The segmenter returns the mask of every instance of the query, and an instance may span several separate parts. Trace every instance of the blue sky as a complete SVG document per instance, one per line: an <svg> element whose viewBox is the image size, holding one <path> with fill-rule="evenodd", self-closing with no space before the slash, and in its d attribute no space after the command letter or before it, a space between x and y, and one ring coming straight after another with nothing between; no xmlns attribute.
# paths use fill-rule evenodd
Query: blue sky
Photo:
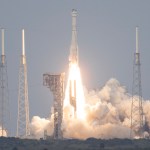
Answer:
<svg viewBox="0 0 150 150"><path fill-rule="evenodd" d="M8 70L9 88L12 119L12 134L15 136L17 115L17 100L18 88L19 66L21 51L21 29L25 28L25 39L28 74L29 93L30 117L37 115L41 117L48 117L53 98L51 93L43 85L43 73L50 72L54 73L61 72L67 72L68 66L69 49L71 41L71 11L74 7L78 11L77 24L78 37L79 55L79 61L82 75L83 83L88 89L99 88L103 86L110 78L115 77L131 94L132 84L133 54L135 50L135 27L139 25L139 48L141 55L142 85L143 97L146 99L150 99L149 85L150 81L150 58L150 28L150 0L92 0L22 0L0 0L0 26L5 28L5 46Z"/></svg>

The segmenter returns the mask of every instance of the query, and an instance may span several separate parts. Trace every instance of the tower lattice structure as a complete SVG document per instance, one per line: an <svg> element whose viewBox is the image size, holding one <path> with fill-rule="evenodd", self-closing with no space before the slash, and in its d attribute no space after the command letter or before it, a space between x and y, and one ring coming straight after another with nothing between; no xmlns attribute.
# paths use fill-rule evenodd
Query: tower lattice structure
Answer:
<svg viewBox="0 0 150 150"><path fill-rule="evenodd" d="M0 66L0 136L9 136L10 134L10 116L9 105L9 101L8 84L7 68L6 55L5 57L4 46L4 29L1 30L2 36L2 50Z"/></svg>
<svg viewBox="0 0 150 150"><path fill-rule="evenodd" d="M63 116L63 107L64 91L64 82L65 74L63 73L59 74L44 74L43 77L43 82L44 86L47 86L50 90L51 91L52 91L54 98L54 105L53 103L54 111L54 131L53 135L54 139L62 139L63 137L62 129L61 128Z"/></svg>
<svg viewBox="0 0 150 150"><path fill-rule="evenodd" d="M17 137L24 138L30 135L29 122L29 107L28 94L28 90L27 73L27 67L25 51L24 36L24 28L22 31L22 52L20 64L19 77L19 85L18 102L18 112L17 129Z"/></svg>
<svg viewBox="0 0 150 150"><path fill-rule="evenodd" d="M134 135L139 137L143 137L143 113L142 98L142 94L141 77L141 71L140 54L138 48L139 47L138 44L138 27L136 27L136 53L135 51L134 56L133 73L133 82L132 97L131 114L131 133L130 137L131 135L131 139Z"/></svg>

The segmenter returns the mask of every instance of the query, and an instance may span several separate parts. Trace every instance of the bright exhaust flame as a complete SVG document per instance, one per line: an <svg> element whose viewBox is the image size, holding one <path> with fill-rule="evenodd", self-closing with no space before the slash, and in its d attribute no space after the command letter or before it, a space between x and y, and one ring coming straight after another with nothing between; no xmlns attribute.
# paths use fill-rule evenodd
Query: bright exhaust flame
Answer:
<svg viewBox="0 0 150 150"><path fill-rule="evenodd" d="M69 71L69 76L68 78L66 90L64 104L64 112L66 108L71 106L70 99L70 94L73 98L74 97L76 104L76 111L75 113L75 109L72 105L71 110L69 110L69 116L74 117L76 116L78 119L84 119L85 117L84 107L85 103L85 99L84 94L83 87L81 79L80 69L78 65L75 62L74 64L70 64ZM67 111L67 116L68 114L68 109ZM66 115L65 116L66 118Z"/></svg>
<svg viewBox="0 0 150 150"><path fill-rule="evenodd" d="M0 129L0 138L2 136L3 137L7 137L7 132L4 128L3 130L1 126Z"/></svg>

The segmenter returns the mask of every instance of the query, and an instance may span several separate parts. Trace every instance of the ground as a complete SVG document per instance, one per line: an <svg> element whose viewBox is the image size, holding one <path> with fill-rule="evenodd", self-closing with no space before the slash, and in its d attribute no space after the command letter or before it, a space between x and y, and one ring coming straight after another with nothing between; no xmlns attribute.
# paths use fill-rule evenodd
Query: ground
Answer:
<svg viewBox="0 0 150 150"><path fill-rule="evenodd" d="M125 139L116 139L104 140L100 139L90 138L86 140L69 139L60 140L56 140L50 139L46 140L40 139L41 140L29 139L22 139L11 137L8 138L2 137L0 139L0 150L102 150L100 149L107 150L149 150L150 148L150 140L148 139L139 139L135 140Z"/></svg>

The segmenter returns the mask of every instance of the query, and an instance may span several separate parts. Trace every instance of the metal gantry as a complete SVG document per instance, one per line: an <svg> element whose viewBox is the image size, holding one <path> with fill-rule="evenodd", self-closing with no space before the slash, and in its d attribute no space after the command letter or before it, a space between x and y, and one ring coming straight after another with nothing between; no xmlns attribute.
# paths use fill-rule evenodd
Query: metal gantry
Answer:
<svg viewBox="0 0 150 150"><path fill-rule="evenodd" d="M10 119L9 102L8 85L8 83L7 68L6 55L5 57L4 46L4 29L1 29L2 35L2 50L0 66L0 136L9 136L10 134Z"/></svg>
<svg viewBox="0 0 150 150"><path fill-rule="evenodd" d="M134 53L134 57L133 74L133 82L132 97L131 114L131 131L130 136L132 139L134 135L135 136L142 138L143 136L143 113L142 98L142 94L141 77L141 73L140 66L141 68L140 58L140 54L138 48L138 27L136 27L136 52Z"/></svg>
<svg viewBox="0 0 150 150"><path fill-rule="evenodd" d="M24 38L24 30L22 30L22 52L20 65L19 76L19 85L18 102L18 112L17 129L17 137L24 138L25 138L30 135L29 120L29 107L28 94L28 90L27 73L27 67L25 51Z"/></svg>
<svg viewBox="0 0 150 150"><path fill-rule="evenodd" d="M48 87L53 94L54 98L54 105L53 103L54 111L54 131L53 135L54 139L61 139L63 138L63 134L61 129L63 114L63 107L64 91L64 82L65 74L63 73L59 74L44 74L43 77L43 85Z"/></svg>

